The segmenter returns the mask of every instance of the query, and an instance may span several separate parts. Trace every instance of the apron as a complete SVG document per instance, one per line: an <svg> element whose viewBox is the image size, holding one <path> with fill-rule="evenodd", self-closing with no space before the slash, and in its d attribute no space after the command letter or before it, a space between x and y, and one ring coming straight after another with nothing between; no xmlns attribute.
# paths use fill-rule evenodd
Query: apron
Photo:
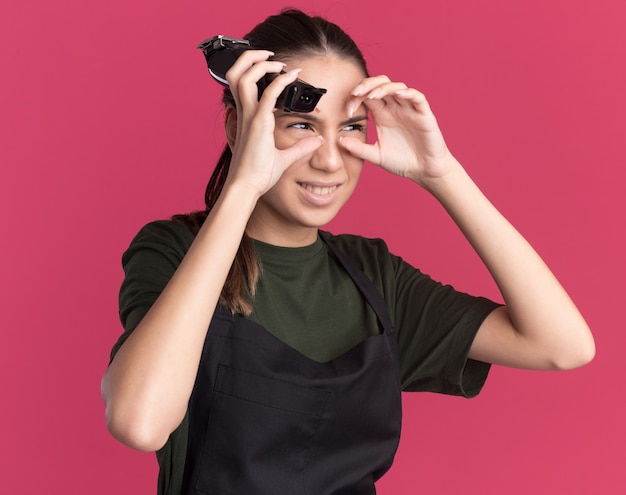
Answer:
<svg viewBox="0 0 626 495"><path fill-rule="evenodd" d="M382 332L367 339L337 358L323 363L311 360L275 337L260 325L217 308L209 329L189 405L189 434L182 495L371 495L376 493L374 484L391 466L400 438L401 407L397 344L385 302L374 285L357 266L320 233L330 250L352 279L377 315Z"/></svg>

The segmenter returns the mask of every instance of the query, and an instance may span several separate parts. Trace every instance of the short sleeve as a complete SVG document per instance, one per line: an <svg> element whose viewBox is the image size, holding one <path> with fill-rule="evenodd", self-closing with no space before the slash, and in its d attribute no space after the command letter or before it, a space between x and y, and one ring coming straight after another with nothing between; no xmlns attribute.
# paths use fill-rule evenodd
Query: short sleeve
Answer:
<svg viewBox="0 0 626 495"><path fill-rule="evenodd" d="M111 359L143 318L169 281L178 267L193 240L193 235L185 225L170 221L156 221L148 224L141 229L122 256L122 264L125 276L120 289L119 298L119 312L124 331L114 346L111 353Z"/></svg>
<svg viewBox="0 0 626 495"><path fill-rule="evenodd" d="M490 368L490 364L469 359L468 354L477 332L485 318L500 305L490 300L457 291L451 286L441 284L398 258L395 262L396 270L395 326L398 340L402 389L406 391L425 391L470 397L477 395L483 387Z"/></svg>
<svg viewBox="0 0 626 495"><path fill-rule="evenodd" d="M469 351L480 326L489 313L500 305L490 300L457 291L452 286L442 284L390 252L384 240L364 238L360 236L342 234L332 238L341 250L352 258L383 295L391 316L398 344L401 385L404 391L425 391L470 397L477 395L485 382L490 368L490 364L468 359Z"/></svg>

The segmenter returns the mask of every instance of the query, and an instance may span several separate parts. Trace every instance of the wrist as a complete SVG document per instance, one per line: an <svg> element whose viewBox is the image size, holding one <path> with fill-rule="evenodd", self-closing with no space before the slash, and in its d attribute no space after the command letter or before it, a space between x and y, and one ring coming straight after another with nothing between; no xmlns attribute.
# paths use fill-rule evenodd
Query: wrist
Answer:
<svg viewBox="0 0 626 495"><path fill-rule="evenodd" d="M423 173L416 177L409 177L416 183L434 196L438 198L442 195L446 195L448 191L452 191L466 174L462 166L449 151L446 156L439 163L432 167L428 167L429 173Z"/></svg>
<svg viewBox="0 0 626 495"><path fill-rule="evenodd" d="M233 213L237 212L246 218L250 216L255 207L258 200L262 194L254 187L247 182L242 180L232 179L234 180L227 179L214 208L220 209L224 209Z"/></svg>
<svg viewBox="0 0 626 495"><path fill-rule="evenodd" d="M245 177L238 177L234 174L230 174L227 178L223 187L222 195L226 194L230 197L237 198L237 200L242 201L242 206L250 204L254 207L259 198L264 194L264 191L250 179Z"/></svg>

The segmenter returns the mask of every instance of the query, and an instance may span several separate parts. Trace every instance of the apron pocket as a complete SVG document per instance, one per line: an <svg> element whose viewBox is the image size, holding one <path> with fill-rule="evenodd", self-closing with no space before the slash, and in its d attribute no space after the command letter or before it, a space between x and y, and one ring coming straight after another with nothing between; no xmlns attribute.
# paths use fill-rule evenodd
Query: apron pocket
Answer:
<svg viewBox="0 0 626 495"><path fill-rule="evenodd" d="M202 456L201 467L195 488L203 493L272 495L304 493L303 473L313 438L319 427L331 393L326 390L303 386L220 365L218 369Z"/></svg>

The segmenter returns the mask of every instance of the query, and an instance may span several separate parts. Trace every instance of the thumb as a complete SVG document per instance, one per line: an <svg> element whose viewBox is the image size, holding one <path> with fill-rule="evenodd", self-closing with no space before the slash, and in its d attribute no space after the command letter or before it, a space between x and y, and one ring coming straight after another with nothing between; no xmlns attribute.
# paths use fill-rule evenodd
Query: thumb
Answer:
<svg viewBox="0 0 626 495"><path fill-rule="evenodd" d="M380 155L378 145L377 143L373 144L367 144L356 138L352 137L340 137L340 143L349 153L358 158L364 159L373 164L380 165Z"/></svg>
<svg viewBox="0 0 626 495"><path fill-rule="evenodd" d="M320 135L315 137L310 137L300 140L292 146L281 151L286 162L286 163L290 165L312 153L323 144L324 140Z"/></svg>

